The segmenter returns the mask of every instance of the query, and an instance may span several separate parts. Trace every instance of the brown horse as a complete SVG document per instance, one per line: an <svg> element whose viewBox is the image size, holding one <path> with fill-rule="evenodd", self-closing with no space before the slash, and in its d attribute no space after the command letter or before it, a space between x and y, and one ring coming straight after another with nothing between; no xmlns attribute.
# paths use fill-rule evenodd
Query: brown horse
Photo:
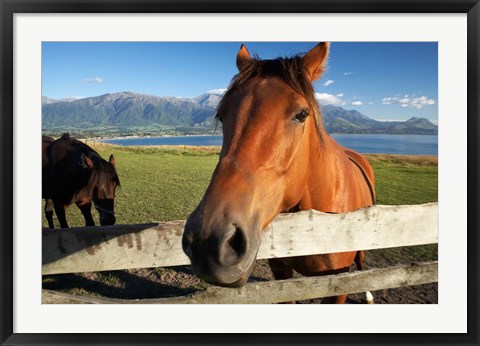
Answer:
<svg viewBox="0 0 480 346"><path fill-rule="evenodd" d="M46 136L42 134L42 169L47 165L48 161L48 155L47 157L48 148L55 140L51 137ZM54 228L53 219L53 208L54 210L53 201L50 199L45 199L45 208L44 210L46 218L49 224L49 227L53 229Z"/></svg>
<svg viewBox="0 0 480 346"><path fill-rule="evenodd" d="M60 139L54 140L43 135L42 142L43 155L42 160L42 198L46 199L45 213L50 228L54 228L53 219L53 208L63 229L68 227L65 211L72 203L76 204L83 214L87 226L95 225L91 212L92 201L100 215L100 225L111 225L115 223L114 202L116 188L120 183L115 167L115 160L112 154L107 162L97 152L87 145L71 137L65 133Z"/></svg>
<svg viewBox="0 0 480 346"><path fill-rule="evenodd" d="M234 287L243 285L249 277L261 241L262 231L280 213L312 209L332 213L341 213L355 210L375 203L374 173L367 160L359 154L336 143L324 130L312 83L321 76L329 50L329 43L320 43L305 55L267 60L252 58L243 44L235 60L239 71L219 103L216 117L223 125L223 143L220 158L209 185L200 203L187 220L182 241L184 250L190 259L194 273L212 284ZM291 278L294 270L305 276L330 274L348 271L354 261L361 270L364 256L363 251L349 252L268 260L276 280ZM346 295L323 300L327 302L344 303Z"/></svg>

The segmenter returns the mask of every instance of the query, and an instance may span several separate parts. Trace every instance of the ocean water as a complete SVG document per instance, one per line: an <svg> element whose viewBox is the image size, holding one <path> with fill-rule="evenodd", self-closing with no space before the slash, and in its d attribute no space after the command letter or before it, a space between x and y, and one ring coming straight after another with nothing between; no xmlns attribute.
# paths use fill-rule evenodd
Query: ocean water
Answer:
<svg viewBox="0 0 480 346"><path fill-rule="evenodd" d="M438 135L394 135L372 134L335 134L331 136L343 146L350 148L361 153L382 154L426 155L438 155ZM159 145L200 146L222 146L222 136L175 136L173 137L146 137L115 139L104 140L106 142L123 146L144 146Z"/></svg>

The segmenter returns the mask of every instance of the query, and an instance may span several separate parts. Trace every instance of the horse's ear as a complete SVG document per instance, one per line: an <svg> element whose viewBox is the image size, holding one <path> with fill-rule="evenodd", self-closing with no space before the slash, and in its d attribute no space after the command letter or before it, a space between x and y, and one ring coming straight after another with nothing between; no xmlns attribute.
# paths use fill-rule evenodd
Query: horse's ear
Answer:
<svg viewBox="0 0 480 346"><path fill-rule="evenodd" d="M245 45L243 43L237 55L236 62L236 63L239 70L240 72L251 59L250 53L248 51Z"/></svg>
<svg viewBox="0 0 480 346"><path fill-rule="evenodd" d="M112 153L109 158L109 163L114 166L115 164L115 159Z"/></svg>
<svg viewBox="0 0 480 346"><path fill-rule="evenodd" d="M303 64L307 72L309 80L313 82L318 79L322 74L324 70L325 63L327 59L329 50L329 42L321 42L307 53L303 58Z"/></svg>
<svg viewBox="0 0 480 346"><path fill-rule="evenodd" d="M94 167L94 163L91 159L86 156L87 155L82 154L82 158L85 169L86 168L92 169Z"/></svg>

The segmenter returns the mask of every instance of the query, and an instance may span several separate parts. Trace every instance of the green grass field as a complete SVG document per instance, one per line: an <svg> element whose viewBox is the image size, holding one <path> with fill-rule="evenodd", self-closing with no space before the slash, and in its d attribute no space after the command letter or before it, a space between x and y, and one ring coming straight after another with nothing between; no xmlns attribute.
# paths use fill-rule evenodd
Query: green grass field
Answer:
<svg viewBox="0 0 480 346"><path fill-rule="evenodd" d="M113 153L116 158L117 169L122 185L117 191L116 206L117 224L128 224L185 219L199 202L207 186L218 159L219 148L182 148L98 146L94 148L106 159ZM119 298L147 298L181 294L186 289L204 289L207 285L192 276L170 268L152 268L131 270L47 276L43 278L43 287L80 295L100 295ZM413 204L437 201L438 195L437 191L438 179L437 158L433 157L377 155L367 155L375 171L376 176L377 204ZM414 261L434 260L438 258L438 248L436 244L418 246L382 249L368 251L366 258L366 268L378 267ZM84 226L84 220L76 206L71 206L67 211L67 218L71 227ZM269 270L265 260L256 264L256 275L268 276ZM93 209L94 218L98 224L98 213ZM43 227L48 225L43 215ZM385 294L376 292L377 297Z"/></svg>
<svg viewBox="0 0 480 346"><path fill-rule="evenodd" d="M177 148L104 146L95 148L106 160L112 152L116 158L116 165L122 186L118 189L115 204L117 219L117 224L128 224L185 219L199 202L207 186L218 159L219 148ZM438 174L437 159L432 157L419 157L380 155L367 155L376 173L377 204L414 204L437 201L438 195ZM67 219L71 227L84 226L84 221L78 208L73 205L67 210ZM98 225L98 213L93 209L94 219ZM43 227L47 227L46 219L43 215Z"/></svg>

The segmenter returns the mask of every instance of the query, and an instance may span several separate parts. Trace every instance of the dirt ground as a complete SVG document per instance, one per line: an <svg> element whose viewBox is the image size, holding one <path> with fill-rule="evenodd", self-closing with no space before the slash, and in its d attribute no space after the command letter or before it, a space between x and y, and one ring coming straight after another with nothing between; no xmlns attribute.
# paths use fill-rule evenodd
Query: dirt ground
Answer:
<svg viewBox="0 0 480 346"><path fill-rule="evenodd" d="M193 293L201 289L205 289L208 285L193 275L188 265L169 268L156 268L76 274L52 275L43 278L43 288L77 294L125 299L138 299L181 296ZM397 264L408 263L421 260L436 260L437 254L437 247L432 245L425 246L367 251L365 263L366 268L379 268ZM438 300L438 287L437 283L376 291L372 292L376 304L436 304ZM273 276L266 260L258 260L254 266L249 282L273 280ZM364 294L355 294L348 297L347 304L360 304L365 303ZM296 302L303 304L313 304L320 303L322 299L312 299L312 300Z"/></svg>

